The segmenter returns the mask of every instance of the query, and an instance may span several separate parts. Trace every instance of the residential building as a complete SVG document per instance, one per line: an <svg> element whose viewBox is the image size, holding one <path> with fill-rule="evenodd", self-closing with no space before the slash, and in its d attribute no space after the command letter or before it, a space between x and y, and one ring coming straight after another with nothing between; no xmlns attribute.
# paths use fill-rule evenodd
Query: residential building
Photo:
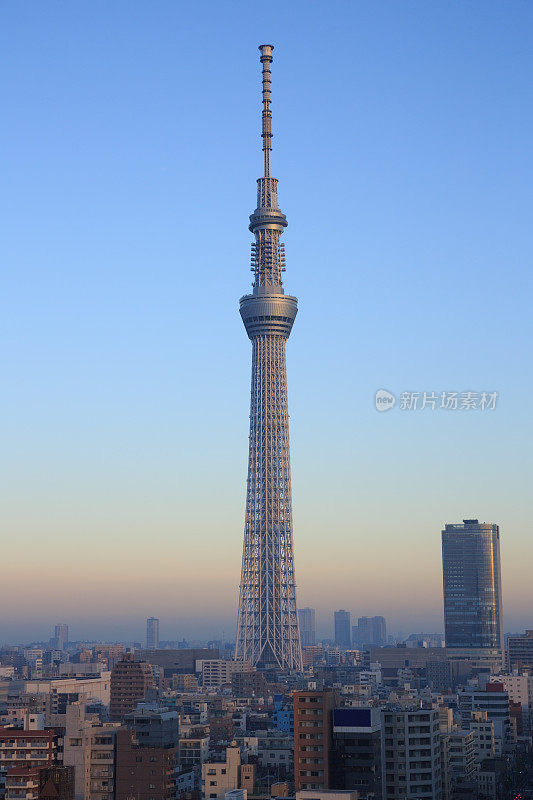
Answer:
<svg viewBox="0 0 533 800"><path fill-rule="evenodd" d="M330 783L331 761L333 741L333 712L337 699L336 693L329 688L322 691L298 691L293 694L294 714L294 774L295 790L326 790L331 788Z"/></svg>
<svg viewBox="0 0 533 800"><path fill-rule="evenodd" d="M311 666L318 661L322 661L324 657L324 653L323 649L321 645L316 645L312 646L307 646L302 648L302 652L303 668Z"/></svg>
<svg viewBox="0 0 533 800"><path fill-rule="evenodd" d="M140 745L135 730L122 728L117 731L116 756L116 781L115 800L129 800L133 797L137 800L174 800L175 792L175 769L177 761L177 742L168 746L146 745Z"/></svg>
<svg viewBox="0 0 533 800"><path fill-rule="evenodd" d="M121 661L116 663L112 671L110 684L111 688L110 695L110 720L119 722L124 716L135 708L138 703L145 700L149 691L154 685L153 675L150 665L146 662L134 661L132 653L125 653Z"/></svg>
<svg viewBox="0 0 533 800"><path fill-rule="evenodd" d="M521 708L521 721L523 725L523 732L530 733L533 727L533 675L515 673L511 674L499 674L491 679L491 682L502 683L508 695L510 702L519 704Z"/></svg>
<svg viewBox="0 0 533 800"><path fill-rule="evenodd" d="M188 737L179 739L178 759L180 770L185 771L189 770L207 761L209 757L210 737Z"/></svg>
<svg viewBox="0 0 533 800"><path fill-rule="evenodd" d="M207 762L202 765L201 777L202 785L202 799L207 800L223 800L227 792L238 789L245 789L253 793L255 778L255 764L242 764L240 750L237 746L226 747L226 758L224 762Z"/></svg>
<svg viewBox="0 0 533 800"><path fill-rule="evenodd" d="M201 669L202 675L202 685L207 688L215 688L226 685L231 685L232 679L232 675L236 673L247 673L256 671L248 662L231 660L217 659L206 659L197 662L197 666Z"/></svg>
<svg viewBox="0 0 533 800"><path fill-rule="evenodd" d="M231 679L232 695L239 697L251 697L255 696L259 697L264 695L266 691L267 685L266 679L261 672L253 671L248 671L240 672L232 672Z"/></svg>
<svg viewBox="0 0 533 800"><path fill-rule="evenodd" d="M462 786L472 788L476 786L477 774L477 767L475 747L475 736L473 730L459 730L455 729L441 736L441 755L443 786L443 800L452 800L454 793Z"/></svg>
<svg viewBox="0 0 533 800"><path fill-rule="evenodd" d="M406 708L398 706L397 708L387 708L382 710L382 767L383 797L389 800L403 800L414 797L424 800L442 800L442 774L439 732L439 714L437 709L416 707Z"/></svg>
<svg viewBox="0 0 533 800"><path fill-rule="evenodd" d="M467 724L469 728L474 733L475 755L478 764L487 759L493 759L495 755L494 722L488 719L487 711L478 710L470 712L470 718Z"/></svg>
<svg viewBox="0 0 533 800"><path fill-rule="evenodd" d="M74 768L74 788L75 800L109 800L113 795L115 787L115 747L118 724L108 723L102 724L96 716L87 714L85 702L79 701L69 705L66 710L66 720L63 741L63 764Z"/></svg>
<svg viewBox="0 0 533 800"><path fill-rule="evenodd" d="M57 735L56 731L52 728L31 730L22 730L11 727L0 727L0 774L5 775L10 768L36 768L50 765L55 762L58 750Z"/></svg>
<svg viewBox="0 0 533 800"><path fill-rule="evenodd" d="M493 722L494 730L495 756L499 757L509 751L511 743L511 735L509 701L509 697L502 683L487 683L485 688L469 686L458 693L458 704L461 715L462 724L465 728L469 726L472 711L486 711L488 720Z"/></svg>
<svg viewBox="0 0 533 800"><path fill-rule="evenodd" d="M173 674L171 681L172 688L181 691L189 692L190 691L196 691L198 688L198 677L194 674Z"/></svg>
<svg viewBox="0 0 533 800"><path fill-rule="evenodd" d="M74 800L74 776L72 767L57 764L46 767L15 767L8 770L4 790L5 800Z"/></svg>

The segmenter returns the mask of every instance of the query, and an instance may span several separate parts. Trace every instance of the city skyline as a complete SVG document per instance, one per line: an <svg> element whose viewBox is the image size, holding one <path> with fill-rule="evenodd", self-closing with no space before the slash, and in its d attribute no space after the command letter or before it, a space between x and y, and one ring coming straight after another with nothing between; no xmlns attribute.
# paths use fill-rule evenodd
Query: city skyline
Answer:
<svg viewBox="0 0 533 800"><path fill-rule="evenodd" d="M528 345L531 339L529 206L532 181L528 64L533 16L531 9L511 4L502 27L498 4L386 6L387 15L365 2L324 17L315 9L274 4L284 26L249 15L187 9L182 15L165 2L149 13L139 5L125 22L119 4L108 10L105 34L87 6L25 15L14 6L5 11L4 46L14 78L7 81L4 140L9 191L4 199L6 280L3 317L6 333L4 476L5 577L0 588L0 605L8 608L24 577L24 595L0 626L0 642L32 637L66 616L71 632L133 632L142 641L142 620L154 612L174 634L233 632L241 552L247 432L248 346L234 312L249 246L245 227L251 176L256 166L255 46L272 39L279 55L276 100L284 206L291 209L289 267L303 305L289 353L292 456L299 605L317 608L317 633L326 629L334 609L347 608L354 618L382 613L392 630L443 630L439 532L448 519L473 518L501 526L505 631L528 627L530 530L525 501L531 480ZM392 411L377 415L373 396L380 387L392 391L498 391L500 401L493 412ZM316 52L321 67L309 85L307 52ZM229 170L222 197L213 184L222 164ZM224 91L220 91L220 39L224 44ZM308 114L316 105L313 135L308 135ZM189 561L198 565L202 580L185 569ZM64 596L74 598L65 616Z"/></svg>

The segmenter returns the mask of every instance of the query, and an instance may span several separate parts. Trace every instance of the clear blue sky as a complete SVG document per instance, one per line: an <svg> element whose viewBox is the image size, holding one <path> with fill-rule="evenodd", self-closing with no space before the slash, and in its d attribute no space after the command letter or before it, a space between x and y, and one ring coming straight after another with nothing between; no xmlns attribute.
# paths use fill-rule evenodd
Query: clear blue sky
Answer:
<svg viewBox="0 0 533 800"><path fill-rule="evenodd" d="M255 206L255 180L260 174L260 75L257 44L273 41L274 174L280 179L280 205L288 217L286 289L299 297L300 311L288 348L296 560L300 605L316 605L321 631L331 630L333 608L387 616L392 630L441 630L440 529L467 516L501 524L506 631L531 626L532 280L533 7L527 0L294 2L4 2L1 13L2 85L2 301L2 577L0 585L0 641L48 635L53 622L69 621L73 635L141 636L146 615L160 616L162 637L232 634L240 566L247 453L250 347L238 314L238 298L250 288L248 216ZM394 391L497 390L501 397L495 412L375 412L372 398L379 387Z"/></svg>

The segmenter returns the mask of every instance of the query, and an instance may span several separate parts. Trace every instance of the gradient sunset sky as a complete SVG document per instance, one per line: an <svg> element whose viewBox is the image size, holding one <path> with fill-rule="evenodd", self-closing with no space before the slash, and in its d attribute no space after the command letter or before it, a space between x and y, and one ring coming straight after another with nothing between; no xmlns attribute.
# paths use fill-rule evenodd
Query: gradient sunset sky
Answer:
<svg viewBox="0 0 533 800"><path fill-rule="evenodd" d="M238 313L238 298L250 289L248 215L255 209L255 180L261 173L259 43L273 42L273 174L279 178L280 206L288 218L286 290L298 297L300 310L287 348L298 604L316 606L319 634L331 635L333 609L348 608L353 616L383 614L391 631L443 631L440 531L445 523L474 517L501 525L505 631L533 627L531 490L533 417L532 336L533 81L533 6L525 0L354 0L350 2L121 2L4 3L2 10L3 93L2 294L2 530L0 588L0 643L48 638L55 622L68 622L72 638L143 639L146 616L159 616L162 639L233 637L241 557L248 437L250 346ZM374 394L380 387L392 391L498 391L495 411L375 411Z"/></svg>

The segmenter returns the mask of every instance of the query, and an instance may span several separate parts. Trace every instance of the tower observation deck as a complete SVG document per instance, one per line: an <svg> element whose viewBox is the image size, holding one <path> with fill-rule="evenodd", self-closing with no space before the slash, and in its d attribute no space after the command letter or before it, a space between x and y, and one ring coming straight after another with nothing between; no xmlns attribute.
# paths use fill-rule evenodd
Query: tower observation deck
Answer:
<svg viewBox="0 0 533 800"><path fill-rule="evenodd" d="M244 538L235 657L263 668L302 670L302 661L294 573L289 432L285 346L297 313L297 299L284 293L282 275L285 270L285 256L281 236L287 224L286 216L279 210L277 180L271 176L271 81L272 45L261 45L262 81L262 133L265 175L258 179L257 207L250 217L249 229L253 234L251 261L254 276L252 293L240 298L240 313L252 346L252 365L249 452Z"/></svg>

